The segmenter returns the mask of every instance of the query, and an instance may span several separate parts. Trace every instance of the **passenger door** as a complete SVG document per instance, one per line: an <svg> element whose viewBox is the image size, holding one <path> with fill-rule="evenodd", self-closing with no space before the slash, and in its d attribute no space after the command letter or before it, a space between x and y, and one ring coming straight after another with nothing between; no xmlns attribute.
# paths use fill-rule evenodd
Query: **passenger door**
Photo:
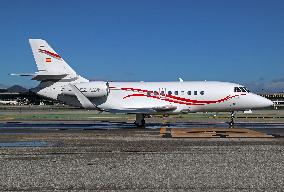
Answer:
<svg viewBox="0 0 284 192"><path fill-rule="evenodd" d="M159 92L160 98L165 98L167 93L167 89L165 88L159 88Z"/></svg>

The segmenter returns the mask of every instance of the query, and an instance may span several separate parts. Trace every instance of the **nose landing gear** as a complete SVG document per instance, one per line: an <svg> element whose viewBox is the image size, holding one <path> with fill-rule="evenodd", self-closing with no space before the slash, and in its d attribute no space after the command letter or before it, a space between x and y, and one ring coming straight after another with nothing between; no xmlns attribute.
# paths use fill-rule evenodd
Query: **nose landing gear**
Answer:
<svg viewBox="0 0 284 192"><path fill-rule="evenodd" d="M233 110L231 113L231 121L229 123L230 128L233 128L235 123L234 124L235 113Z"/></svg>

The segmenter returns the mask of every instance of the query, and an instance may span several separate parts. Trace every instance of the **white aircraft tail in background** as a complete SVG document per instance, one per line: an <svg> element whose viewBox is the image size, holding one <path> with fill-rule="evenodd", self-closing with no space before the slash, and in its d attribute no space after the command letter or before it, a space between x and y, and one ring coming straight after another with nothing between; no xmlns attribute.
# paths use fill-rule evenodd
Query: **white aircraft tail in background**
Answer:
<svg viewBox="0 0 284 192"><path fill-rule="evenodd" d="M136 120L135 124L138 126L145 126L145 116L149 114L165 114L163 115L196 112L227 112L242 111L273 106L273 102L261 96L251 93L243 86L235 83L211 81L193 81L187 82L180 79L180 82L120 82L90 81L77 74L63 59L60 55L51 48L45 40L37 39L30 39L30 42L38 70L35 74L17 74L23 76L33 76L32 80L39 80L40 85L31 90L39 95L60 101L73 106L79 106L83 108L92 109L117 113L129 113L136 114ZM233 116L230 124L233 125Z"/></svg>

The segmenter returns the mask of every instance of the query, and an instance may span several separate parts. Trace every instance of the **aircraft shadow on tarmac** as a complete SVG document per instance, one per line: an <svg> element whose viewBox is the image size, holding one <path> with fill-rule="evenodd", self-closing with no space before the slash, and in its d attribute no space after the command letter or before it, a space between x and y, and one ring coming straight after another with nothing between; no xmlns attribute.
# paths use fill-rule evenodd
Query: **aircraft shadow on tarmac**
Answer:
<svg viewBox="0 0 284 192"><path fill-rule="evenodd" d="M25 123L27 122L12 122L0 123L0 129L7 128L35 128L58 129L102 129L136 129L136 126L132 123L125 122L105 121L97 121L93 123L86 123L82 122L76 123L51 123L31 122ZM229 128L228 123L224 122L213 123L187 122L178 122L174 123L147 123L146 129L157 129L162 127L173 128ZM262 128L266 129L271 128L280 128L284 129L284 123L259 123L242 122L238 123L235 123L234 128L239 128L258 129Z"/></svg>
<svg viewBox="0 0 284 192"><path fill-rule="evenodd" d="M72 130L75 131L83 131L87 130L90 131L101 130L105 130L130 129L137 130L137 127L133 123L127 122L103 121L96 121L92 123L88 122L75 122L77 123L69 122L63 123L53 122L49 123L45 122L6 122L0 123L0 133L34 133L56 131ZM182 132L188 133L193 131L191 130L196 130L199 132L209 133L213 129L218 132L219 132L225 129L227 130L224 132L232 132L237 131L237 129L247 130L247 132L256 131L260 132L279 138L284 138L284 123L264 123L240 122L235 124L233 128L228 129L229 127L228 123L224 122L211 123L197 122L177 122L175 123L147 123L146 130L162 129L173 130L177 130L174 132ZM187 137L182 133L183 137Z"/></svg>

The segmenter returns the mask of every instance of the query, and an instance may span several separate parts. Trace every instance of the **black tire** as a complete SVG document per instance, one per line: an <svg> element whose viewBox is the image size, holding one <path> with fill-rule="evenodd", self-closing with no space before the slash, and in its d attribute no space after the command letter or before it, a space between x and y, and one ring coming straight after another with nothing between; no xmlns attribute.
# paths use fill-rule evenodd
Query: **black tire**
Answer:
<svg viewBox="0 0 284 192"><path fill-rule="evenodd" d="M141 122L141 125L139 125L135 120L134 124L138 127L145 127L145 121L144 118Z"/></svg>

